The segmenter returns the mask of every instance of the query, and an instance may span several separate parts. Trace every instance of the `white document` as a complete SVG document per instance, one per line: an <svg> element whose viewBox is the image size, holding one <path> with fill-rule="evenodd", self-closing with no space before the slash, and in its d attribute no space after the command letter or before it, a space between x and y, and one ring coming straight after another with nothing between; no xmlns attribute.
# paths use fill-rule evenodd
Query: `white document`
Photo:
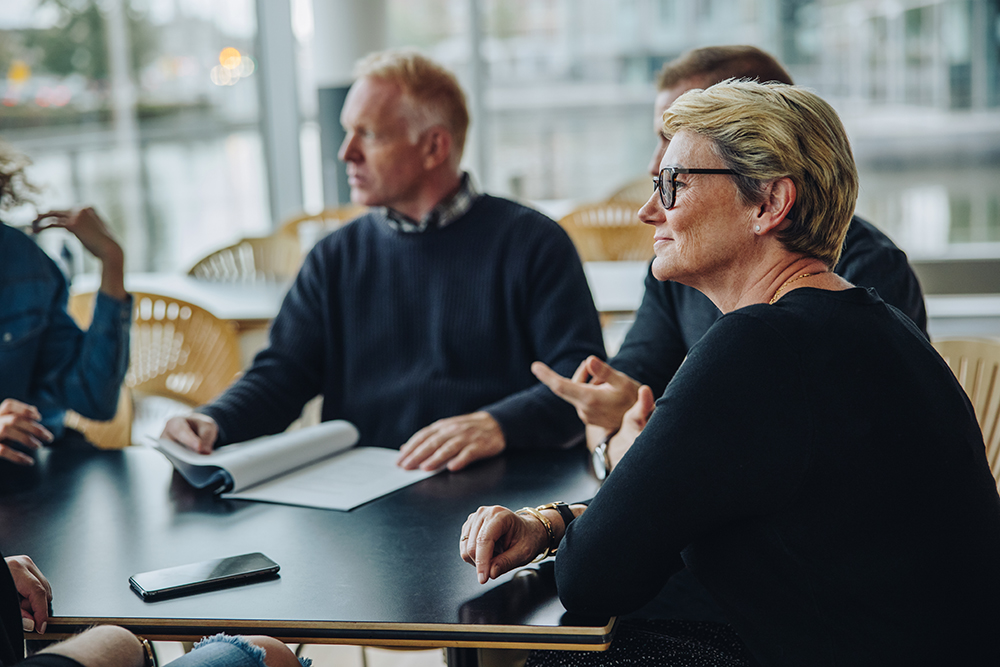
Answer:
<svg viewBox="0 0 1000 667"><path fill-rule="evenodd" d="M198 454L170 440L158 439L154 445L192 485L198 488L213 488L224 497L338 510L347 510L431 476L437 472L407 471L396 466L397 451L383 448L353 447L358 438L357 428L345 421L331 421L294 431L225 446L208 455Z"/></svg>

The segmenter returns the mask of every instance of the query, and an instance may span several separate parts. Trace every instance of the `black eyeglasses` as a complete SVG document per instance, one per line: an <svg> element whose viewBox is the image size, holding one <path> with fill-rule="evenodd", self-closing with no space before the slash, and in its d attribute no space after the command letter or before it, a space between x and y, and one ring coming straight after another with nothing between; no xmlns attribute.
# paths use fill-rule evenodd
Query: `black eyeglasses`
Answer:
<svg viewBox="0 0 1000 667"><path fill-rule="evenodd" d="M663 205L666 210L673 208L676 196L676 178L677 174L723 174L736 175L737 172L727 169L703 169L672 167L667 167L660 170L658 176L652 179L656 190L659 192L660 198ZM669 180L664 176L669 174Z"/></svg>

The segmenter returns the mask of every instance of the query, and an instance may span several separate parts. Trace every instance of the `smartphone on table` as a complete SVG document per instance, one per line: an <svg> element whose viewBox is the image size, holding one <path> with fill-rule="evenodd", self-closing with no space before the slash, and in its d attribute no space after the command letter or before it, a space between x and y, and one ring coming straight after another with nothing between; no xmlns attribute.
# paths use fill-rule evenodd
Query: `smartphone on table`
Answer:
<svg viewBox="0 0 1000 667"><path fill-rule="evenodd" d="M259 551L240 555L194 563L136 574L130 577L129 582L132 589L145 601L177 596L246 583L250 580L272 577L279 572L279 565Z"/></svg>

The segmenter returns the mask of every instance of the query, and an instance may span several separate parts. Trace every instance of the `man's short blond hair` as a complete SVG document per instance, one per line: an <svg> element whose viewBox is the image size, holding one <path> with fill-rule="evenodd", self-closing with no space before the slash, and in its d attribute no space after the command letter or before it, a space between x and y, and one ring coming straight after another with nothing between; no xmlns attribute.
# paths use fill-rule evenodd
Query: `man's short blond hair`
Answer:
<svg viewBox="0 0 1000 667"><path fill-rule="evenodd" d="M839 259L846 233L854 212L858 191L858 177L847 135L838 116L832 107L815 94L802 88L783 84L736 80L719 83L705 90L692 90L679 97L664 114L664 134L669 137L684 129L710 139L723 163L739 175L733 177L744 203L754 205L763 203L765 186L776 179L788 176L796 186L796 200L788 215L789 224L777 236L789 250L822 260L833 268ZM688 167L699 167L704 165L680 165Z"/></svg>
<svg viewBox="0 0 1000 667"><path fill-rule="evenodd" d="M452 136L456 157L461 158L470 120L465 96L455 76L442 66L416 51L407 50L389 50L372 53L357 62L354 69L355 79L370 78L397 84L412 105L415 118L410 130L418 134L430 127L439 124L444 126Z"/></svg>

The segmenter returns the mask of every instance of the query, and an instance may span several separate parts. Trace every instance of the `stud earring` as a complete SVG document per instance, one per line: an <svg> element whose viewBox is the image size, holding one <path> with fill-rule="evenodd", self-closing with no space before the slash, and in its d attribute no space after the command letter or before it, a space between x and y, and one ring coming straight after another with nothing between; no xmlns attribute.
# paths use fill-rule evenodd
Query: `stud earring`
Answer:
<svg viewBox="0 0 1000 667"><path fill-rule="evenodd" d="M755 227L755 231L756 233L760 233L761 229L760 225L756 225Z"/></svg>

